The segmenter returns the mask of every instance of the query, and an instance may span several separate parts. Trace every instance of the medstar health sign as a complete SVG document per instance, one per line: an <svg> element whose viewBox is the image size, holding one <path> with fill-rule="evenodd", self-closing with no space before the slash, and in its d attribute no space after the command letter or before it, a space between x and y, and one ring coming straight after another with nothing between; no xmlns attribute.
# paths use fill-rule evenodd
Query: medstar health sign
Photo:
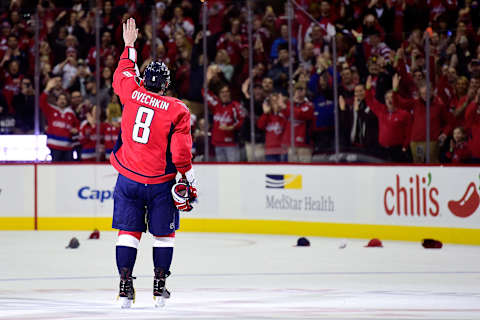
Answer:
<svg viewBox="0 0 480 320"><path fill-rule="evenodd" d="M304 195L303 189L303 180L301 174L265 174L265 188L268 190L280 189L279 192L269 192L266 196L265 208L268 209L284 210L305 211L322 211L333 212L335 207L334 202L331 196ZM292 191L287 192L288 188ZM283 192L280 190L286 190Z"/></svg>

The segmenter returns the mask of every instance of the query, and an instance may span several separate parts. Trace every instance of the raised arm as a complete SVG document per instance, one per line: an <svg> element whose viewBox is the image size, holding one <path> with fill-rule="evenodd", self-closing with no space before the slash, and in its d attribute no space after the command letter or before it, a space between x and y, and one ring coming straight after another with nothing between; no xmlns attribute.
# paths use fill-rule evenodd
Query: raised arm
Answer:
<svg viewBox="0 0 480 320"><path fill-rule="evenodd" d="M134 44L138 35L138 30L136 27L134 19L130 17L123 25L123 36L125 44L125 48L121 56L113 77L113 84L114 92L119 96L122 101L130 96L132 91L138 88L140 84L136 81L139 74L137 63L137 53L134 47Z"/></svg>
<svg viewBox="0 0 480 320"><path fill-rule="evenodd" d="M262 130L264 130L266 127L268 123L270 117L271 109L272 109L269 101L267 99L263 102L262 106L263 110L263 114L261 115L257 121L257 127ZM268 99L271 100L272 98Z"/></svg>
<svg viewBox="0 0 480 320"><path fill-rule="evenodd" d="M447 106L442 102L440 105L441 109L442 129L442 134L440 135L444 135L441 139L443 140L447 138L447 136L451 134L454 128L454 124L455 120L454 116L447 110Z"/></svg>
<svg viewBox="0 0 480 320"><path fill-rule="evenodd" d="M392 80L393 99L393 103L396 108L398 108L410 111L414 106L414 102L416 102L412 99L403 98L398 92L399 88L399 85L401 78L398 74L395 74Z"/></svg>
<svg viewBox="0 0 480 320"><path fill-rule="evenodd" d="M471 129L476 122L480 120L480 108L477 99L474 99L468 106L465 113L465 127Z"/></svg>
<svg viewBox="0 0 480 320"><path fill-rule="evenodd" d="M49 80L44 90L40 96L40 99L39 104L40 108L46 117L48 118L52 108L48 102L48 96L50 92L57 84L57 82L61 81L59 77L56 77Z"/></svg>
<svg viewBox="0 0 480 320"><path fill-rule="evenodd" d="M373 89L372 88L372 77L368 76L366 84L366 93L365 100L368 106L370 107L377 117L381 114L385 112L386 108L386 106L382 104L375 98L375 94Z"/></svg>

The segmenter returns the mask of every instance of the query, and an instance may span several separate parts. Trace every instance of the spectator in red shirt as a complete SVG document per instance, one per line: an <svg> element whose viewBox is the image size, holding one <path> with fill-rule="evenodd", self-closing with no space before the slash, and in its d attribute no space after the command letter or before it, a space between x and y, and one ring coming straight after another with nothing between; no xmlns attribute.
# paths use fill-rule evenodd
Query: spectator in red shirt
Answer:
<svg viewBox="0 0 480 320"><path fill-rule="evenodd" d="M217 50L225 49L229 55L231 63L235 65L239 64L241 59L240 51L242 43L242 39L240 19L234 17L231 21L231 28L230 32L226 32L221 35L216 42L216 46Z"/></svg>
<svg viewBox="0 0 480 320"><path fill-rule="evenodd" d="M104 143L105 155L105 159L108 160L112 151L117 141L120 132L121 116L121 107L119 103L117 95L113 95L111 101L108 105L106 111L106 121L102 123L101 128L101 133Z"/></svg>
<svg viewBox="0 0 480 320"><path fill-rule="evenodd" d="M0 93L0 134L12 134L14 130L15 124L15 120L9 112L6 100L1 92Z"/></svg>
<svg viewBox="0 0 480 320"><path fill-rule="evenodd" d="M112 44L112 36L110 32L106 31L102 34L101 40L100 53L100 63L103 67L104 63L104 59L109 55L117 56L118 54L116 47ZM93 69L95 68L96 60L96 50L95 46L92 46L88 54L88 65Z"/></svg>
<svg viewBox="0 0 480 320"><path fill-rule="evenodd" d="M471 156L471 152L468 144L466 140L466 136L465 131L463 127L456 127L453 131L453 138L450 142L450 149L446 154L446 158L452 163L464 163L468 162Z"/></svg>
<svg viewBox="0 0 480 320"><path fill-rule="evenodd" d="M89 111L86 115L86 120L83 121L80 126L80 143L82 148L81 155L81 160L86 161L95 161L96 159L97 133L96 135L97 129L95 116L97 107L93 106L90 113Z"/></svg>
<svg viewBox="0 0 480 320"><path fill-rule="evenodd" d="M265 130L265 160L271 162L287 162L287 150L282 143L282 139L286 127L287 121L281 111L286 107L285 102L285 98L280 94L275 93L265 100L263 104L263 113L257 121L257 127L261 130Z"/></svg>
<svg viewBox="0 0 480 320"><path fill-rule="evenodd" d="M400 78L397 73L393 78L394 105L406 110L413 112L413 122L410 143L413 160L416 163L420 163L425 162L426 156L426 104L427 94L426 85L422 85L419 89L419 99L407 99L400 96L397 92L399 89ZM430 142L430 161L434 163L439 162L439 146L444 143L447 137L451 133L453 120L452 115L448 112L446 107L441 100L436 97L432 97L430 105Z"/></svg>
<svg viewBox="0 0 480 320"><path fill-rule="evenodd" d="M14 114L14 109L12 104L13 96L20 92L20 88L21 82L24 76L20 73L19 64L18 60L11 60L8 65L8 71L4 73L3 78L3 95L4 95L8 105L10 113Z"/></svg>
<svg viewBox="0 0 480 320"><path fill-rule="evenodd" d="M466 77L458 77L457 73L455 68L444 65L442 68L442 74L438 78L436 82L435 94L437 94L446 104L450 106L452 105L452 101L455 97L455 95L458 97L464 96L467 92L468 86L468 80ZM458 81L462 78L464 78L460 81Z"/></svg>
<svg viewBox="0 0 480 320"><path fill-rule="evenodd" d="M379 143L383 150L384 158L389 161L398 162L408 162L407 150L409 142L412 122L410 114L404 110L396 108L393 102L393 94L391 90L386 92L385 97L385 105L376 100L374 92L372 88L372 78L370 75L367 79L366 87L367 91L366 96L366 102L378 118L379 126Z"/></svg>
<svg viewBox="0 0 480 320"><path fill-rule="evenodd" d="M220 89L218 99L212 92L207 92L206 97L209 108L213 114L212 143L215 149L216 160L220 162L236 162L240 161L239 141L237 139L237 133L240 129L243 123L245 116L241 106L239 102L231 100L230 91L229 87L227 85L223 85Z"/></svg>
<svg viewBox="0 0 480 320"><path fill-rule="evenodd" d="M78 133L79 122L76 116L72 109L68 105L67 95L63 93L58 95L56 101L56 105L49 104L47 100L49 94L54 88L59 86L61 82L61 78L53 78L48 83L40 98L40 107L44 114L47 121L48 126L46 130L47 136L47 146L50 148L53 161L72 161L72 138L74 134Z"/></svg>
<svg viewBox="0 0 480 320"><path fill-rule="evenodd" d="M167 57L168 61L172 64L180 60L184 61L189 60L192 50L192 44L185 35L184 29L178 29L174 35L174 39L170 39L166 44L167 50Z"/></svg>
<svg viewBox="0 0 480 320"><path fill-rule="evenodd" d="M473 88L469 88L469 80L464 76L460 76L456 81L455 85L454 94L449 104L450 110L454 118L454 123L452 124L456 127L462 126L464 125L465 111L467 107L470 103L475 97L476 92Z"/></svg>
<svg viewBox="0 0 480 320"><path fill-rule="evenodd" d="M295 154L290 152L291 161L310 162L312 157L313 147L310 138L310 130L314 117L314 111L313 104L306 98L306 84L300 82L295 85L294 97L293 116ZM282 115L287 119L287 124L283 138L283 142L285 146L291 146L291 128L290 113L291 107L289 100L285 105L282 105Z"/></svg>
<svg viewBox="0 0 480 320"><path fill-rule="evenodd" d="M476 96L475 100L471 102L466 111L465 116L465 120L466 128L469 130L471 137L469 141L469 146L472 153L472 157L471 162L476 163L480 163L480 91Z"/></svg>

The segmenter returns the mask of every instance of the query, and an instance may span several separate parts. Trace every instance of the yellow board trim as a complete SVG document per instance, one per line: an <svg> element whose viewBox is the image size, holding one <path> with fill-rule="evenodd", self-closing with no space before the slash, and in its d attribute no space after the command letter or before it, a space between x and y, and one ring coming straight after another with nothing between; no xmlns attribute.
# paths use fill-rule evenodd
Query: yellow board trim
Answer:
<svg viewBox="0 0 480 320"><path fill-rule="evenodd" d="M66 218L48 217L38 218L38 230L92 230L96 229L104 231L109 231L113 230L111 226L112 224L112 217L99 217L95 218L81 217L70 217Z"/></svg>
<svg viewBox="0 0 480 320"><path fill-rule="evenodd" d="M264 220L215 219L182 219L180 231L193 232L216 232L239 233L272 234L278 234L304 236L313 236L368 239L375 238L386 240L420 241L426 238L434 238L446 243L467 244L480 245L480 229L405 226L381 225L351 224L336 223L292 221Z"/></svg>
<svg viewBox="0 0 480 320"><path fill-rule="evenodd" d="M436 227L402 226L334 223L266 220L220 219L188 218L182 218L180 231L187 232L214 232L237 233L270 234L351 238L369 239L374 238L385 240L420 241L425 238L432 238L440 240L445 243L480 245L480 229L450 228ZM103 231L110 231L112 218L103 217L99 218L72 217L64 218L50 217L38 218L38 230L92 230L96 228ZM0 230L34 230L34 218L0 217Z"/></svg>
<svg viewBox="0 0 480 320"><path fill-rule="evenodd" d="M0 217L0 230L34 230L34 218L32 217Z"/></svg>

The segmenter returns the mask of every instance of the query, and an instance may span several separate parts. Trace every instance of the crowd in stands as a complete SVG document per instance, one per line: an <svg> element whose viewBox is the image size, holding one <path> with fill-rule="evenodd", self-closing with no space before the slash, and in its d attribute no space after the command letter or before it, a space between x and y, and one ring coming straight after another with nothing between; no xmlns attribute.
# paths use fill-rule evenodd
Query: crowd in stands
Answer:
<svg viewBox="0 0 480 320"><path fill-rule="evenodd" d="M34 129L34 76L36 66L40 74L41 130L48 135L48 145L55 160L73 160L73 149L78 160L94 160L101 151L100 159L107 159L118 135L122 107L112 88L112 75L123 47L121 22L134 16L140 29L137 45L140 73L154 57L164 61L172 71L172 86L167 94L181 98L191 109L195 161L204 161L207 140L211 159L222 161L295 161L310 162L317 156L335 153L334 99L338 101L338 131L341 151L364 155L383 161L422 163L429 156L431 162L456 163L480 163L480 6L477 0L295 0L290 55L285 1L263 0L253 1L252 48L248 46L247 7L245 0L208 0L208 34L202 32L202 2L195 0L102 0L100 8L100 48L98 57L95 42L95 8L86 0L54 1L11 0L0 15L0 133L32 133ZM39 67L35 65L35 11L39 17ZM204 75L203 36L207 39L207 74ZM334 97L334 61L337 62L338 96ZM249 49L253 55L253 78L249 77ZM208 128L203 109L204 98L208 105ZM289 84L293 87L293 108L289 98ZM331 52L334 40L337 54L335 60ZM98 93L96 79L97 71L101 78ZM430 124L429 141L425 129L428 120ZM293 78L289 78L290 61L293 65ZM100 59L100 70L96 70L96 59ZM208 90L203 90L205 78ZM99 115L102 124L95 122ZM426 105L430 106L428 119Z"/></svg>

